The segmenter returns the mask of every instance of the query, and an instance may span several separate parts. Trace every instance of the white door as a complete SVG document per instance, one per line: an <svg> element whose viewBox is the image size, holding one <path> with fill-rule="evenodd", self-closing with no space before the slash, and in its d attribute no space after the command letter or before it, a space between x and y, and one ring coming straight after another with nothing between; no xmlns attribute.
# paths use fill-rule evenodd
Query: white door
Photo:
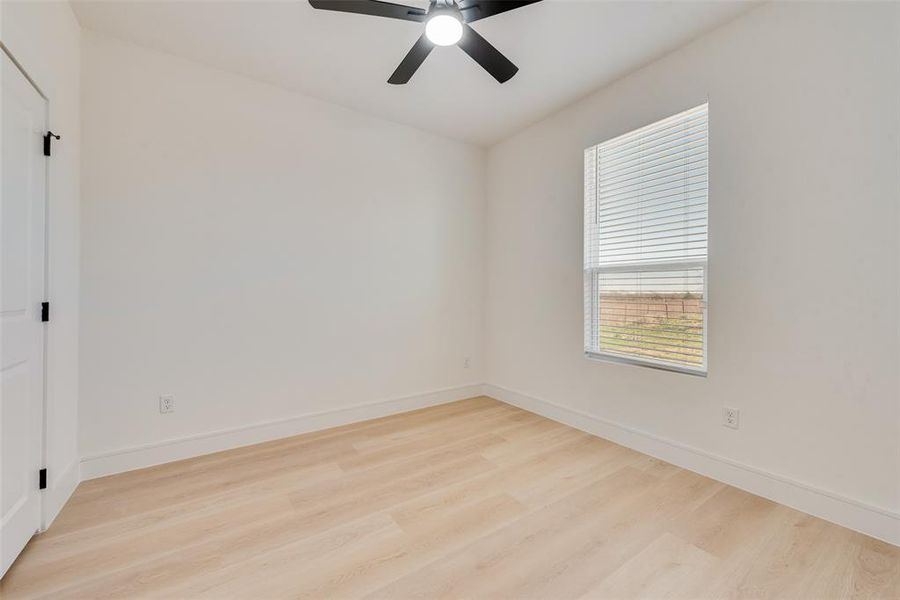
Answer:
<svg viewBox="0 0 900 600"><path fill-rule="evenodd" d="M47 114L45 101L5 53L0 50L2 57L2 84L0 165L0 236L0 379L0 519L0 577L6 571L31 537L40 527L39 471L42 459L44 360L44 327L41 321L41 304L44 292L44 260L46 161L42 153Z"/></svg>

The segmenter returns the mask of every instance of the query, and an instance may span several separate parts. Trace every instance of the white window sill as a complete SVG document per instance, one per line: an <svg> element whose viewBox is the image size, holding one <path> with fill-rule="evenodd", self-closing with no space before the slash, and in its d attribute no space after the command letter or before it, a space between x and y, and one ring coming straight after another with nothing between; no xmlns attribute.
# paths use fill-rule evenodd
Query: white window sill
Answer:
<svg viewBox="0 0 900 600"><path fill-rule="evenodd" d="M682 365L678 365L650 359L643 359L635 357L628 357L611 354L585 351L585 356L587 359L599 362L621 364L635 366L645 367L690 375L702 377L707 377L708 373L706 367L691 367Z"/></svg>

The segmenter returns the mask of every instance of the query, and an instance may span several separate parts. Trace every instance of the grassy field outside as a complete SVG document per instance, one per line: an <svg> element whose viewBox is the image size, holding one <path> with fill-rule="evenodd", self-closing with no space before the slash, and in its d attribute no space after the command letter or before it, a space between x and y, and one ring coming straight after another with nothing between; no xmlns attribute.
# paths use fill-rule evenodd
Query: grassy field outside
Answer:
<svg viewBox="0 0 900 600"><path fill-rule="evenodd" d="M703 365L703 301L701 295L689 293L667 294L614 294L601 294L600 311L599 346L601 351L634 356L643 356L691 366Z"/></svg>

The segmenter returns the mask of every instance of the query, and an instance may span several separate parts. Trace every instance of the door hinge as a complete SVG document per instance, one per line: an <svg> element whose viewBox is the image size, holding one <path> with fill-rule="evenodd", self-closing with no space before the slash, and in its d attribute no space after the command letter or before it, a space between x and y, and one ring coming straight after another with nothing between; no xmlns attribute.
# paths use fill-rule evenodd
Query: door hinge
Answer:
<svg viewBox="0 0 900 600"><path fill-rule="evenodd" d="M47 471L46 467L39 470L39 490L43 490L47 488Z"/></svg>
<svg viewBox="0 0 900 600"><path fill-rule="evenodd" d="M52 138L59 140L60 136L52 133L52 131L48 131L43 138L43 154L48 157L51 156L51 142Z"/></svg>
<svg viewBox="0 0 900 600"><path fill-rule="evenodd" d="M50 310L49 302L42 302L41 307L41 322L49 322L49 308Z"/></svg>

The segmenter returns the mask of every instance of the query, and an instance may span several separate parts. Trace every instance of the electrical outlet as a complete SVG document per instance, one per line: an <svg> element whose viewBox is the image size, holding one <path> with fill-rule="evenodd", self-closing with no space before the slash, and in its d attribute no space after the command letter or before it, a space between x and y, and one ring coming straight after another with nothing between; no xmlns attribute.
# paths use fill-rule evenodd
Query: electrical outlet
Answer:
<svg viewBox="0 0 900 600"><path fill-rule="evenodd" d="M464 360L464 368L466 369L470 368L470 359L469 357L465 357Z"/></svg>
<svg viewBox="0 0 900 600"><path fill-rule="evenodd" d="M740 413L739 409L727 407L723 407L722 420L723 426L735 429L739 429Z"/></svg>
<svg viewBox="0 0 900 600"><path fill-rule="evenodd" d="M162 414L171 413L175 411L175 402L174 395L169 394L167 395L161 395L159 398L159 412Z"/></svg>

